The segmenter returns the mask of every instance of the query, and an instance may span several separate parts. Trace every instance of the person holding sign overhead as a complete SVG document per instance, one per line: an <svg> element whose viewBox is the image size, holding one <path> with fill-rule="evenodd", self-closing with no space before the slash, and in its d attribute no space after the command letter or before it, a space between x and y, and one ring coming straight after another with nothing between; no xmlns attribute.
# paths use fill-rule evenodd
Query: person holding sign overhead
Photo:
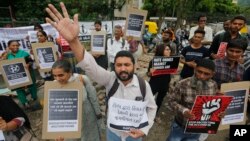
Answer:
<svg viewBox="0 0 250 141"><path fill-rule="evenodd" d="M31 94L32 99L35 100L37 99L37 91L36 80L34 71L32 67L33 62L30 56L30 54L24 51L19 49L20 44L19 43L19 42L15 40L12 40L8 41L8 47L10 51L11 52L5 52L5 59L11 60L13 59L20 58L24 58L27 64L26 66L28 69L30 73L32 80L33 84L29 85L28 87ZM18 97L19 101L23 104L26 109L30 108L30 106L27 99L26 98L26 93L24 88L18 88L16 90Z"/></svg>
<svg viewBox="0 0 250 141"><path fill-rule="evenodd" d="M83 96L83 103L82 122L83 123L82 128L82 134L81 141L100 141L100 126L98 120L102 117L99 105L97 98L96 91L89 78L85 75L76 74L76 73L72 74L72 68L70 63L66 60L58 60L53 64L52 69L52 73L54 77L54 79L60 83L62 85L64 85L68 83L68 82L77 81L83 84L85 87L86 92L83 94L87 94Z"/></svg>
<svg viewBox="0 0 250 141"><path fill-rule="evenodd" d="M82 46L78 38L79 32L78 16L79 15L75 14L73 22L69 17L68 13L64 4L60 3L61 8L63 12L63 17L51 3L46 10L52 19L46 17L46 21L56 28L59 32L69 43L71 48L74 53L76 58L79 62L78 66L85 70L86 74L93 80L97 82L97 83L106 87L106 93L110 92L112 86L113 93L114 91L113 96L110 97L108 103L108 117L107 120L108 126L106 134L107 141L141 141L143 136L148 134L149 130L152 126L154 122L155 115L157 107L155 103L151 89L149 84L145 80L141 81L141 79L134 74L134 66L135 62L133 57L131 53L127 51L121 51L117 53L114 57L114 68L116 70L111 72L104 69L98 65L92 55L85 50L84 46ZM144 83L145 89L143 96L140 88L139 81ZM123 108L126 112L117 112ZM115 84L116 88L113 87L113 84ZM112 108L112 112L109 111ZM133 105L131 108L131 104ZM136 113L140 112L140 114Z"/></svg>
<svg viewBox="0 0 250 141"><path fill-rule="evenodd" d="M170 74L166 74L160 75L152 76L152 73L156 70L153 67L153 59L152 59L149 64L147 75L150 77L149 83L151 87L152 91L154 95L157 93L158 93L156 100L157 108L157 113L159 110L161 105L164 98L165 97L169 87L169 83L171 80ZM172 51L169 45L160 44L156 46L156 49L155 56L170 57ZM159 118L155 118L157 119L155 120L160 122L160 120ZM165 85L162 85L163 84Z"/></svg>

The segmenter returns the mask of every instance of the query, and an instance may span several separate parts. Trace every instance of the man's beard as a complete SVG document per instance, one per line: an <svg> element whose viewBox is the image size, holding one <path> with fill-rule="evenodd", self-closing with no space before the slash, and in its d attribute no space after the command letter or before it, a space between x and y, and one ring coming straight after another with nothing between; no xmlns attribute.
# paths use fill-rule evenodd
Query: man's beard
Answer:
<svg viewBox="0 0 250 141"><path fill-rule="evenodd" d="M132 77L133 79L133 76L134 72L129 72L131 73L124 71L120 72L119 74L116 72L115 72L118 79L122 81L127 81L131 79Z"/></svg>
<svg viewBox="0 0 250 141"><path fill-rule="evenodd" d="M208 89L208 82L210 81L206 80L201 80L194 76L193 75L191 82L193 86L195 86L198 91L200 91Z"/></svg>
<svg viewBox="0 0 250 141"><path fill-rule="evenodd" d="M208 88L208 81L201 80L197 79L197 83L196 83L198 91L199 90L203 90Z"/></svg>

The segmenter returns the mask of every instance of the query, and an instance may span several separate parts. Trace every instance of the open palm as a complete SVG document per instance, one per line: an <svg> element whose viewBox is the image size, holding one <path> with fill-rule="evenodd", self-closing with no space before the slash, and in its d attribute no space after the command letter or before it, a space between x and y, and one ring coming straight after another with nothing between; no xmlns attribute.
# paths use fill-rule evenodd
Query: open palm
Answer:
<svg viewBox="0 0 250 141"><path fill-rule="evenodd" d="M46 21L52 25L54 27L55 27L62 37L69 42L73 41L73 40L78 38L79 32L78 15L79 14L75 14L73 19L74 19L73 21L70 19L66 8L64 4L64 3L61 2L60 4L63 15L51 4L48 5L48 8L46 8L46 12L50 15L51 18L46 18Z"/></svg>

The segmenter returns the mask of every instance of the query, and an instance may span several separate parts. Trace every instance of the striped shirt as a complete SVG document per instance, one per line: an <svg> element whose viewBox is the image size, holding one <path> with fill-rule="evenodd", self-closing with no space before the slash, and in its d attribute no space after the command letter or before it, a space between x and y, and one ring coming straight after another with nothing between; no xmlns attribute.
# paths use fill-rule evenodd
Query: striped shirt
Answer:
<svg viewBox="0 0 250 141"><path fill-rule="evenodd" d="M223 83L235 82L242 81L243 79L243 75L245 70L243 65L240 64L236 62L235 66L232 69L231 66L230 62L226 57L222 59L216 59L214 62L216 67L215 72L214 78L213 78L217 83L219 87Z"/></svg>

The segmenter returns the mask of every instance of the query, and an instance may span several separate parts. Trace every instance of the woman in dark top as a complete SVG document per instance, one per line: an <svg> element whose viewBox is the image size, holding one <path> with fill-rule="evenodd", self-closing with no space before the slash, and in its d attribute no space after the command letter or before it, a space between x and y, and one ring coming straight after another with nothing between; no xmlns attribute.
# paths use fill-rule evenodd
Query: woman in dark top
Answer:
<svg viewBox="0 0 250 141"><path fill-rule="evenodd" d="M2 130L6 141L19 141L22 136L26 131L25 129L31 130L30 122L27 116L24 112L13 100L10 96L0 96L0 105L1 103L0 110L0 130Z"/></svg>
<svg viewBox="0 0 250 141"><path fill-rule="evenodd" d="M149 64L147 75L150 77L149 83L151 87L152 91L154 95L158 92L158 97L157 95L156 103L158 107L157 110L157 114L159 110L163 100L166 95L167 92L169 87L169 83L171 79L170 74L166 74L160 75L152 76L152 73L156 70L153 67L152 62L153 64L153 59L152 59ZM171 50L170 46L162 44L160 44L156 46L156 49L155 56L160 56L169 57L171 54Z"/></svg>

